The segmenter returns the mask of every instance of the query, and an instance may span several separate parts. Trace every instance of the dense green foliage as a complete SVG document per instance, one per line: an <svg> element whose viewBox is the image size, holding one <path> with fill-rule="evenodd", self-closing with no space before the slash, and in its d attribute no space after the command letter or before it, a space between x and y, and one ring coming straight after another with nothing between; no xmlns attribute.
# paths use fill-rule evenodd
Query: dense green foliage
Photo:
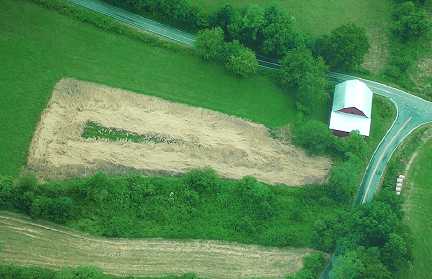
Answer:
<svg viewBox="0 0 432 279"><path fill-rule="evenodd" d="M125 279L198 279L198 277L193 274L186 274L183 276L177 276L157 277L159 278L151 277L118 277L105 274L95 268L89 267L67 268L57 271L35 267L22 267L11 265L0 265L0 278L5 279L116 279L120 278Z"/></svg>
<svg viewBox="0 0 432 279"><path fill-rule="evenodd" d="M327 76L327 68L322 59L313 57L312 53L309 49L303 48L299 48L288 52L281 62L280 80L283 87L286 88L294 88L297 93L296 96L296 105L299 111L309 115L318 107L325 106L329 98L329 84Z"/></svg>
<svg viewBox="0 0 432 279"><path fill-rule="evenodd" d="M397 7L394 13L394 17L395 23L393 30L396 36L400 37L403 40L408 40L417 39L421 37L426 35L430 31L432 27L432 23L429 16L426 11L422 9L417 7L413 2L408 1L403 3Z"/></svg>
<svg viewBox="0 0 432 279"><path fill-rule="evenodd" d="M201 8L206 12L211 14L223 8L227 3L233 7L239 9L244 8L248 5L253 4L257 4L267 8L273 5L280 11L291 14L293 23L303 32L317 36L325 34L338 27L347 23L354 23L371 31L375 30L379 24L384 25L390 20L391 8L391 1L387 1L365 0L361 1L355 0L336 0L332 1L312 0L308 0L306 5L304 1L257 0L227 0L223 1L207 0L193 0L193 3Z"/></svg>
<svg viewBox="0 0 432 279"><path fill-rule="evenodd" d="M288 276L287 279L317 279L324 268L327 262L327 260L323 254L321 253L314 253L312 254L307 256L303 259L304 263L304 265L302 269L293 275Z"/></svg>
<svg viewBox="0 0 432 279"><path fill-rule="evenodd" d="M432 100L432 96L430 89L430 80L420 82L414 78L413 72L418 70L416 67L420 59L430 55L430 43L432 23L429 12L426 8L424 1L416 1L396 0L393 9L393 17L392 32L390 48L390 57L389 62L384 72L384 78L413 91L418 95L425 99Z"/></svg>
<svg viewBox="0 0 432 279"><path fill-rule="evenodd" d="M358 69L363 62L364 58L368 51L370 46L364 29L351 24L346 24L332 31L330 35L326 35L318 39L315 46L315 51L324 58L327 64L334 70L353 70Z"/></svg>
<svg viewBox="0 0 432 279"><path fill-rule="evenodd" d="M292 188L285 186L267 186L249 177L237 181L225 180L218 177L210 170L195 170L181 177L144 177L140 176L118 177L108 177L100 173L90 178L38 184L31 177L23 176L15 182L4 178L0 182L0 206L4 209L14 209L36 218L46 219L97 235L134 238L151 237L161 237L179 239L211 239L260 244L270 246L311 246L312 224L326 215L334 216L341 206L330 200L322 187L310 186L303 188Z"/></svg>
<svg viewBox="0 0 432 279"><path fill-rule="evenodd" d="M257 72L258 67L258 63L254 52L251 50L243 46L237 41L233 41L225 45L225 67L231 72L238 76L242 77L246 77Z"/></svg>
<svg viewBox="0 0 432 279"><path fill-rule="evenodd" d="M64 16L24 0L4 0L0 12L0 39L1 67L0 117L3 126L0 132L0 174L16 175L25 163L28 149L35 127L56 83L63 77L69 77L101 83L110 86L127 89L139 93L158 96L169 100L207 108L238 116L272 127L277 127L295 121L296 115L295 103L292 96L284 92L267 77L262 75L243 80L232 77L219 65L203 63L198 57L172 44L162 43L152 38L146 43L136 38L148 39L149 35L128 29L121 24L113 22L109 18L68 6L63 0L32 0L53 7L64 13L107 30L125 33L127 29L134 39L108 32L104 32L92 26ZM168 48L153 47L161 45L169 45ZM325 115L321 114L319 119L324 119Z"/></svg>
<svg viewBox="0 0 432 279"><path fill-rule="evenodd" d="M180 140L168 135L164 135L156 133L139 134L125 130L121 129L105 127L95 122L89 121L85 125L81 136L86 139L104 140L115 141L127 141L137 143L163 143L170 144L183 142Z"/></svg>
<svg viewBox="0 0 432 279"><path fill-rule="evenodd" d="M408 140L396 153L390 163L380 192L375 200L367 205L354 207L354 210L343 213L336 217L326 218L316 223L314 239L315 246L327 251L331 251L338 245L334 267L330 275L331 279L348 278L358 279L367 278L393 278L400 270L407 271L409 262L413 259L411 247L412 237L407 227L403 224L404 212L402 208L403 196L397 196L394 190L396 177L405 170L406 165L414 152L421 143L424 129L420 129L411 136ZM422 227L418 236L427 235ZM427 256L421 255L421 260L427 260ZM425 172L425 177L429 177ZM420 276L415 278L424 278Z"/></svg>
<svg viewBox="0 0 432 279"><path fill-rule="evenodd" d="M217 28L201 30L197 35L195 45L197 51L200 57L201 57L205 60L216 60L221 59L224 52L224 31L219 27L215 27Z"/></svg>

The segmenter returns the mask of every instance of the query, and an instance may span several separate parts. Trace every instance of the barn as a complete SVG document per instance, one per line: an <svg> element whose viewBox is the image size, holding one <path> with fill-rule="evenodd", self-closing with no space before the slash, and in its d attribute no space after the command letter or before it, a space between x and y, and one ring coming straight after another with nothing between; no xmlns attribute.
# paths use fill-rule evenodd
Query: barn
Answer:
<svg viewBox="0 0 432 279"><path fill-rule="evenodd" d="M336 85L334 94L332 110L330 120L330 124L329 128L333 131L333 133L339 136L347 136L353 131L357 131L362 135L369 136L371 123L372 104L373 94L372 92L364 82L357 80L349 80Z"/></svg>

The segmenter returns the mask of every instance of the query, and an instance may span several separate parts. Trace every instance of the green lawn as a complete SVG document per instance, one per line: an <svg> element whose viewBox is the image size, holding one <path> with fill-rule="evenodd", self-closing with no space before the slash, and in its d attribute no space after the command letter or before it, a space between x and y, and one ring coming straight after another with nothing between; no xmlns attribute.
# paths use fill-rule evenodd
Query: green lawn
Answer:
<svg viewBox="0 0 432 279"><path fill-rule="evenodd" d="M262 75L243 80L234 78L224 70L222 66L204 63L198 58L184 52L149 46L142 42L102 31L94 27L77 21L23 0L2 0L0 16L0 116L2 127L0 131L0 175L16 175L25 163L27 151L37 122L50 97L54 85L63 77L70 77L97 82L146 94L216 110L246 118L273 127L281 126L292 121L295 117L295 108L292 97L284 92L269 78Z"/></svg>
<svg viewBox="0 0 432 279"><path fill-rule="evenodd" d="M405 209L406 215L405 222L412 229L414 239L413 248L413 254L414 258L413 265L408 269L401 272L399 278L404 279L413 279L430 278L432 271L431 261L432 257L432 177L431 173L432 165L432 141L430 141L418 151L418 155L408 175L407 179L410 186L405 203Z"/></svg>

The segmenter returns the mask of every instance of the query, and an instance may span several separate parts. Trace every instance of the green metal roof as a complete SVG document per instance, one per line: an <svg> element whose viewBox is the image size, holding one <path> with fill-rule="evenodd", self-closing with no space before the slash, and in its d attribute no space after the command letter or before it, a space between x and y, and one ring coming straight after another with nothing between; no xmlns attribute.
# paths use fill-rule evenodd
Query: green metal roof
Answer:
<svg viewBox="0 0 432 279"><path fill-rule="evenodd" d="M333 103L332 111L335 112L340 110L346 108L354 107L361 111L369 118L371 118L373 93L367 86L366 84L358 80L351 80L343 82L337 85L335 89Z"/></svg>

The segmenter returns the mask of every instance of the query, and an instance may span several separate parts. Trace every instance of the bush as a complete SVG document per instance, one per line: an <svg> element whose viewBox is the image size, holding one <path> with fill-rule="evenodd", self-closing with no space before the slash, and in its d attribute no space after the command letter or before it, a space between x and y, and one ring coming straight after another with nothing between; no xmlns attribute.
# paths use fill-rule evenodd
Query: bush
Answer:
<svg viewBox="0 0 432 279"><path fill-rule="evenodd" d="M403 40L408 39L414 40L422 37L429 33L432 27L432 24L428 16L424 10L417 8L413 2L409 1L403 3L398 7L394 13L395 25L394 23L393 31L396 36Z"/></svg>
<svg viewBox="0 0 432 279"><path fill-rule="evenodd" d="M247 77L251 75L256 73L259 65L254 52L251 50L241 45L238 41L234 41L234 42L226 44L225 57L225 66L227 70L231 72L240 77Z"/></svg>
<svg viewBox="0 0 432 279"><path fill-rule="evenodd" d="M325 154L331 150L335 139L327 125L319 121L313 120L309 120L311 121L301 122L295 125L293 132L293 142L297 145L304 147L308 151L313 154Z"/></svg>
<svg viewBox="0 0 432 279"><path fill-rule="evenodd" d="M219 27L211 29L206 29L199 32L196 38L195 45L197 51L200 56L205 60L212 60L221 59L223 55L224 47L224 31Z"/></svg>
<svg viewBox="0 0 432 279"><path fill-rule="evenodd" d="M314 279L318 278L320 274L323 270L327 262L326 258L325 257L322 253L317 252L304 257L303 262L304 260L304 265L302 269L295 274L293 275L288 276L287 279Z"/></svg>
<svg viewBox="0 0 432 279"><path fill-rule="evenodd" d="M304 48L306 44L304 36L302 33L295 31L294 22L292 18L275 7L271 6L265 10L264 21L262 31L262 41L260 51L266 55L271 57L280 59L288 52L292 50Z"/></svg>
<svg viewBox="0 0 432 279"><path fill-rule="evenodd" d="M327 64L334 70L344 70L349 71L358 69L363 62L364 57L367 53L369 49L369 44L365 29L358 27L353 24L347 24L333 30L330 35L326 35L316 41L315 46L315 51L324 58Z"/></svg>
<svg viewBox="0 0 432 279"><path fill-rule="evenodd" d="M328 98L327 90L328 86L327 70L326 66L321 58L314 58L311 51L305 48L291 50L286 54L281 63L280 80L281 84L290 88L293 88L297 90L296 101L297 108L304 113L311 114L316 108L324 105L324 101Z"/></svg>
<svg viewBox="0 0 432 279"><path fill-rule="evenodd" d="M187 173L184 177L184 182L185 186L191 190L201 194L208 195L216 194L220 191L220 187L218 184L218 178L214 170L209 168L203 169L193 170Z"/></svg>

